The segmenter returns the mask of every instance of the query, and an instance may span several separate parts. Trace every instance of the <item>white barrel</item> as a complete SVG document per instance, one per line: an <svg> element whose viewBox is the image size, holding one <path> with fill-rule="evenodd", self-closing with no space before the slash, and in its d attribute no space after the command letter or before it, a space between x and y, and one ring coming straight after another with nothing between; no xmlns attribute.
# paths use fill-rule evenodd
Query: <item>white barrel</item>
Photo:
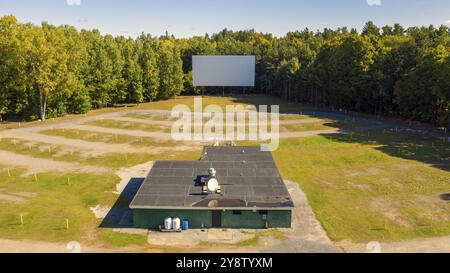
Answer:
<svg viewBox="0 0 450 273"><path fill-rule="evenodd" d="M180 218L174 218L173 221L173 229L176 230L180 230L181 228L181 222Z"/></svg>
<svg viewBox="0 0 450 273"><path fill-rule="evenodd" d="M173 225L173 221L172 218L168 217L170 218L166 218L164 222L164 229L168 230L172 229Z"/></svg>

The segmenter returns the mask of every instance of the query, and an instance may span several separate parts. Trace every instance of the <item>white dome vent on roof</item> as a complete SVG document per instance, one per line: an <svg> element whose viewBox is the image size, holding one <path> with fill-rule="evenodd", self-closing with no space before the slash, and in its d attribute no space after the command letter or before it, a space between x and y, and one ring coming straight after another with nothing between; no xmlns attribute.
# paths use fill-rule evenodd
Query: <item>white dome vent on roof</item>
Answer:
<svg viewBox="0 0 450 273"><path fill-rule="evenodd" d="M217 179L213 178L212 178L208 181L207 186L209 192L213 192L213 193L217 192L218 189L220 189L219 184Z"/></svg>

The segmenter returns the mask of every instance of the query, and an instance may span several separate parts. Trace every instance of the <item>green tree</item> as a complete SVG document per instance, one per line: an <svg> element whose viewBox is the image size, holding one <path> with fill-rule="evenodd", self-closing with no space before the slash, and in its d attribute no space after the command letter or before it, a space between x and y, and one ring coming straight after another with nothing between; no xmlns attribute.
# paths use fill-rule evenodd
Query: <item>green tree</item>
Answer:
<svg viewBox="0 0 450 273"><path fill-rule="evenodd" d="M151 101L155 100L158 96L159 89L160 85L160 77L159 72L158 61L159 57L156 49L155 42L151 36L142 35L139 40L142 44L142 50L140 58L140 65L142 69L142 74L143 96L145 101Z"/></svg>
<svg viewBox="0 0 450 273"><path fill-rule="evenodd" d="M372 21L368 21L363 28L362 33L363 36L373 35L374 36L380 36L380 28L375 25Z"/></svg>

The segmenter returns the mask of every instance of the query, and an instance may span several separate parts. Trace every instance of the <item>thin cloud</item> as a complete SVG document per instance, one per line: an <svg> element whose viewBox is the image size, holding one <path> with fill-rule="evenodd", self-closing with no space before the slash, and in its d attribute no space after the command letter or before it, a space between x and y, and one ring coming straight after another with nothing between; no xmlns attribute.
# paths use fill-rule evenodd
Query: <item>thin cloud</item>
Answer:
<svg viewBox="0 0 450 273"><path fill-rule="evenodd" d="M81 0L66 0L67 5L72 6L80 6L81 4Z"/></svg>
<svg viewBox="0 0 450 273"><path fill-rule="evenodd" d="M382 4L381 0L366 0L368 5L371 6L381 6Z"/></svg>

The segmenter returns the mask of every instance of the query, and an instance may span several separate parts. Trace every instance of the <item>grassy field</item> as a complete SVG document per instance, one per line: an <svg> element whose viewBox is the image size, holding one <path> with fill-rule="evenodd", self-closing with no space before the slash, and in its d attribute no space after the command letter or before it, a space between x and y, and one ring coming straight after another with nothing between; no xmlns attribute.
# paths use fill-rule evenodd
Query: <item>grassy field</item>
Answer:
<svg viewBox="0 0 450 273"><path fill-rule="evenodd" d="M109 245L110 246L116 247L139 246L143 246L147 245L147 236L138 234L134 234L122 233L115 232L109 229L103 229L100 231L100 235L99 237L101 241Z"/></svg>
<svg viewBox="0 0 450 273"><path fill-rule="evenodd" d="M6 138L1 140L0 145L0 150L8 151L18 154L30 156L35 158L52 159L58 161L76 162L86 165L91 165L102 166L116 169L124 167L129 167L151 161L158 160L185 159L187 160L200 158L201 154L201 147L196 151L177 152L160 154L134 153L114 153L92 156L86 155L80 151L74 151L74 149L67 149L57 145L49 145L46 143L30 143L27 141ZM153 142L152 144L157 146L158 142Z"/></svg>
<svg viewBox="0 0 450 273"><path fill-rule="evenodd" d="M124 117L138 119L148 120L155 121L159 121L168 122L176 120L176 118L172 118L171 116L162 114L142 114L131 113L124 115Z"/></svg>
<svg viewBox="0 0 450 273"><path fill-rule="evenodd" d="M78 139L87 141L91 142L95 142L113 144L129 144L133 146L140 147L150 147L155 145L158 147L172 147L175 145L191 145L186 143L169 140L162 140L154 138L146 137L137 137L129 135L113 134L90 131L83 130L59 129L49 130L42 131L39 133L46 135L53 136L57 136L70 139Z"/></svg>
<svg viewBox="0 0 450 273"><path fill-rule="evenodd" d="M349 129L359 127L369 126L369 123L340 120L323 119L320 121L302 123L306 116L296 115L285 116L283 120L290 121L299 121L299 124L280 124L280 133L315 131L335 129ZM97 142L116 143L127 143L140 146L152 144L156 139L144 138L138 138L130 136L107 134L102 134L88 131L70 130L49 130L42 133L49 135L53 135L62 136L67 138L80 139ZM116 120L107 119L103 120L98 120L86 123L84 125L88 125L106 128L126 130L136 130L150 132L155 132L170 133L172 128L170 124L166 125L153 124ZM136 118L138 115L142 119L146 119L146 121L152 121L153 115L133 114L129 114ZM250 122L247 118L245 126L245 132L250 133ZM270 121L266 129L270 131L272 127ZM194 133L194 125L191 125L191 132ZM205 124L210 119L205 117ZM237 132L237 123L234 131ZM257 126L253 129L259 130ZM177 143L179 146L183 143ZM149 116L149 119L144 118ZM224 132L226 127L223 127Z"/></svg>
<svg viewBox="0 0 450 273"><path fill-rule="evenodd" d="M294 124L282 125L280 127L280 132L298 132L313 131L328 130L337 128L342 129L350 129L352 128L368 126L368 123L361 122L343 121L338 121L328 120L324 120L319 122Z"/></svg>
<svg viewBox="0 0 450 273"><path fill-rule="evenodd" d="M112 205L116 197L113 192L119 180L115 175L100 175L77 173L66 174L56 173L44 173L25 177L21 176L25 170L15 169L8 174L4 169L0 173L0 189L6 194L21 197L16 202L8 203L0 202L0 233L2 238L17 239L26 239L61 242L68 242L72 240L78 240L82 242L91 242L90 236L96 234L99 223L95 218L89 207L99 205ZM69 220L69 227L65 226ZM21 222L22 215L23 225Z"/></svg>
<svg viewBox="0 0 450 273"><path fill-rule="evenodd" d="M143 123L135 122L122 121L118 120L106 119L104 120L99 120L85 123L84 125L88 125L107 128L115 128L125 130L138 130L150 132L170 132L170 127L161 125Z"/></svg>
<svg viewBox="0 0 450 273"><path fill-rule="evenodd" d="M395 241L423 237L432 237L450 235L450 209L448 201L442 200L441 195L450 193L450 176L449 172L450 144L409 132L396 133L389 131L366 131L345 134L323 135L305 138L281 140L280 148L273 154L284 178L299 183L307 195L317 217L332 239L336 241L350 239L356 242L381 241ZM129 167L149 161L166 159L195 160L200 157L201 147L192 151L155 154L121 152L102 155L86 155L86 151L56 145L5 138L0 140L0 149L35 158L43 158L111 168L111 174L61 173L42 173L23 177L27 170L6 166L0 166L0 238L40 240L62 242L74 240L109 246L146 245L145 236L119 233L99 227L100 221L95 218L89 207L98 205L111 206L118 197L112 194L119 179L113 172L121 167ZM173 147L186 144L162 140L79 130L59 129L40 132L41 134L73 139L81 139L95 143L128 144L139 148L154 147ZM318 122L283 125L282 132L326 130L332 128L345 129L368 126L365 122L323 118ZM280 103L282 112L301 109L310 110L297 105L275 100L269 97L231 98L208 97L204 99L204 106L211 103L223 105L245 103L270 104ZM168 130L163 126L106 119L97 121L91 125L129 130ZM140 105L131 109L169 109L178 104L193 106L192 98L182 97L177 99ZM237 246L256 245L263 236L270 236L278 238L277 234L260 234L247 242L241 242ZM282 116L282 120L301 120L312 117L303 115ZM146 114L128 114L124 117L139 119L148 119ZM94 115L122 109L105 109L87 114ZM150 119L164 121L165 116L152 115ZM32 123L19 126L36 126L40 123ZM58 122L69 120L75 117L65 117ZM41 123L51 124L59 120ZM69 230L66 225L69 219Z"/></svg>
<svg viewBox="0 0 450 273"><path fill-rule="evenodd" d="M9 239L25 239L58 242L68 242L74 240L89 244L99 244L106 246L118 247L135 245L139 246L146 244L146 237L141 235L117 233L105 228L99 229L101 221L96 219L90 208L98 205L109 207L113 205L117 199L117 195L113 194L120 179L116 175L112 174L60 173L56 172L48 173L41 173L23 177L25 170L8 166L0 166L0 238ZM187 159L194 160L199 158L201 150L197 152L176 153L141 157L135 154L129 154L125 161L124 155L111 155L76 161L89 165L109 166L114 168L133 166L145 162L158 159ZM65 227L67 219L69 223L69 228ZM24 222L21 225L21 215ZM37 153L32 156L39 156Z"/></svg>
<svg viewBox="0 0 450 273"><path fill-rule="evenodd" d="M320 222L333 240L351 239L356 242L367 242L372 240L393 241L424 237L446 236L450 234L450 207L448 202L441 200L440 196L450 192L450 176L449 171L450 144L425 138L409 133L376 132L341 135L321 136L302 139L282 140L279 150L273 154L284 178L301 184Z"/></svg>

